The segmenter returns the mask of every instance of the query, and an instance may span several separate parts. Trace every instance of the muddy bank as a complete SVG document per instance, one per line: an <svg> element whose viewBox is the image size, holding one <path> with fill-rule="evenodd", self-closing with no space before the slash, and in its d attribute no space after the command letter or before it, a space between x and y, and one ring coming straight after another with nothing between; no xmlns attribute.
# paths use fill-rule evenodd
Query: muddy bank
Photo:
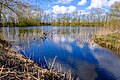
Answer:
<svg viewBox="0 0 120 80"><path fill-rule="evenodd" d="M113 53L114 51L116 55L120 56L120 33L112 33L114 34L103 35L99 36L95 36L94 39L95 42L101 46L105 48L107 48L113 51Z"/></svg>
<svg viewBox="0 0 120 80"><path fill-rule="evenodd" d="M66 74L63 74L56 72L45 69L44 69L40 67L36 64L32 60L28 59L20 54L15 52L15 51L10 48L11 46L12 45L8 42L4 40L0 39L0 80L6 80L10 79L17 80L42 80L40 79L45 80L68 80L67 76L64 75Z"/></svg>

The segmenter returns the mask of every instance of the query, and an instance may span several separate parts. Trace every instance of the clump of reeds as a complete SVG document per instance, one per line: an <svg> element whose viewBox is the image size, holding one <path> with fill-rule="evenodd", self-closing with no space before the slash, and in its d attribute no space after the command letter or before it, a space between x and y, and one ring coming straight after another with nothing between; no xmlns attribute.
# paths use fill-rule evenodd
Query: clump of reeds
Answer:
<svg viewBox="0 0 120 80"><path fill-rule="evenodd" d="M94 40L94 41L100 45L101 46L109 49L113 51L118 55L120 55L120 35L119 37L120 33L113 33L115 34L110 34L102 36L96 36Z"/></svg>
<svg viewBox="0 0 120 80"><path fill-rule="evenodd" d="M0 53L0 80L6 80L10 79L17 80L22 80L20 79L24 80L70 80L71 76L70 77L69 79L64 75L66 74L59 73L52 70L55 63L55 61L57 57L57 56L54 58L52 63L50 67L50 70L44 69L40 67L31 60L28 58L27 58L20 54L18 54L13 50L6 46L4 46L1 42L0 45L1 43L0 50L1 48ZM5 41L4 43L6 43Z"/></svg>

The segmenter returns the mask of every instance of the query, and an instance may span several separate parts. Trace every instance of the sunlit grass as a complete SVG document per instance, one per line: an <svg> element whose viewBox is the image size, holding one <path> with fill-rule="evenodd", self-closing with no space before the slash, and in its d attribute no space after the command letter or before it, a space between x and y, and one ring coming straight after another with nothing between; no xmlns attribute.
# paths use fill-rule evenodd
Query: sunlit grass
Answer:
<svg viewBox="0 0 120 80"><path fill-rule="evenodd" d="M105 47L113 51L115 51L119 56L120 54L119 50L120 52L120 33L112 33L114 34L110 34L102 36L96 36L95 41L97 43L103 47Z"/></svg>

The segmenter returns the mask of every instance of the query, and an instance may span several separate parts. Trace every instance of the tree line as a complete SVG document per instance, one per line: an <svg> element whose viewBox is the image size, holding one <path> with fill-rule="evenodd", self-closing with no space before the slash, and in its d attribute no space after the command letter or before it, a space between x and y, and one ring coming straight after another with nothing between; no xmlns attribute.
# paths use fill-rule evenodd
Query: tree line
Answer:
<svg viewBox="0 0 120 80"><path fill-rule="evenodd" d="M0 26L37 26L44 25L61 26L111 26L118 27L120 19L120 2L116 2L111 6L110 11L111 12L106 12L102 9L101 8L93 9L92 12L86 14L82 14L82 12L78 12L77 10L72 14L67 13L63 14L57 14L57 15L52 13L47 14L39 5L33 5L29 3L19 0L1 0L0 3Z"/></svg>

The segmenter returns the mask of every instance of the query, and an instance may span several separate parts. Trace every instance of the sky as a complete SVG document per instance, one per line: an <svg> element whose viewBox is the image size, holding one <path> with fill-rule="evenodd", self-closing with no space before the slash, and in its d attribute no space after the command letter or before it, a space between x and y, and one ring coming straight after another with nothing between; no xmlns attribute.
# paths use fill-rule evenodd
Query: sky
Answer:
<svg viewBox="0 0 120 80"><path fill-rule="evenodd" d="M75 12L76 10L84 13L88 13L90 11L95 8L101 8L107 12L107 10L108 12L110 7L113 3L114 5L114 2L119 1L120 1L120 0L49 0L51 1L43 0L44 1L36 0L32 0L30 1L32 4L36 4L36 3L40 6L41 6L42 9L46 11L45 12L49 13L60 14L70 13L70 14Z"/></svg>

